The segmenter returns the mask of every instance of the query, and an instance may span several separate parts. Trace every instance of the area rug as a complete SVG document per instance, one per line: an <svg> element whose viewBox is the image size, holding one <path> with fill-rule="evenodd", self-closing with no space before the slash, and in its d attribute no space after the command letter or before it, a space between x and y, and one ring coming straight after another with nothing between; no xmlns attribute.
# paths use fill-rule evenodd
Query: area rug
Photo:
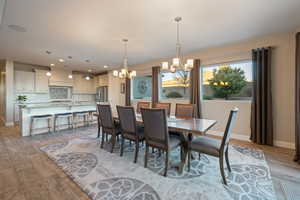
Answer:
<svg viewBox="0 0 300 200"><path fill-rule="evenodd" d="M100 149L100 141L95 134L88 133L87 135L66 142L44 146L40 148L75 182L76 182L89 197L94 200L147 200L211 200L224 200L228 199L241 200L272 200L276 199L269 168L267 164L262 151L235 146L230 146L229 154L232 170L231 174L226 170L228 186L223 185L221 178L218 159L213 157L207 156L202 154L199 158L195 153L195 159L191 162L191 172L185 171L180 175L176 168L171 168L168 173L168 177L162 176L164 165L164 156L157 153L150 153L148 164L148 168L144 168L144 147L140 147L140 151L137 164L133 163L135 146L126 141L123 157L119 157L119 145L114 149L114 153L110 153L107 148ZM172 162L180 161L179 148L171 152L171 158Z"/></svg>

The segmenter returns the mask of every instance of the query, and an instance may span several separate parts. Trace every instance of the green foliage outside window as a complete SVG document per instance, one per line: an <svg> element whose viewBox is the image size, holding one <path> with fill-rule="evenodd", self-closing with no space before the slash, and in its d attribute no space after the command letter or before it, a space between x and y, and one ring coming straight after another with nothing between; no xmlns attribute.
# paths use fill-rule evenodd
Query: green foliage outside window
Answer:
<svg viewBox="0 0 300 200"><path fill-rule="evenodd" d="M238 94L246 85L246 81L245 72L239 68L233 68L229 66L223 66L218 69L219 70L214 70L213 74L213 78L212 78L208 80L209 84L209 85L213 91L215 97L228 99L231 95L236 94Z"/></svg>

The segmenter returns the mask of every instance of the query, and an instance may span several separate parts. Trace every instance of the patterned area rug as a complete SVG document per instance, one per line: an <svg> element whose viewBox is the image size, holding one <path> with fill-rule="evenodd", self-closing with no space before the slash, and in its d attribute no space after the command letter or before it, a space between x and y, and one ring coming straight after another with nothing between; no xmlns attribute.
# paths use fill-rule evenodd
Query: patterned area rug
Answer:
<svg viewBox="0 0 300 200"><path fill-rule="evenodd" d="M222 185L218 159L213 157L207 156L202 154L200 158L195 153L195 158L192 162L190 172L185 171L180 175L175 168L169 169L167 178L162 176L164 165L164 156L157 153L150 153L148 165L148 168L144 168L144 147L141 146L137 164L133 164L134 152L134 146L126 142L123 157L119 157L119 145L116 145L113 155L107 151L108 145L104 149L100 149L100 140L96 138L96 135L88 131L88 135L65 142L41 147L42 150L94 200L109 200L113 199L128 200L173 200L177 199L182 200L206 200L210 199L215 200L223 200L227 199L242 200L254 199L257 200L272 200L276 199L268 165L265 160L263 152L238 146L231 146L229 152L229 156L232 168L231 174L226 170L228 186ZM171 152L171 161L179 161L179 149Z"/></svg>

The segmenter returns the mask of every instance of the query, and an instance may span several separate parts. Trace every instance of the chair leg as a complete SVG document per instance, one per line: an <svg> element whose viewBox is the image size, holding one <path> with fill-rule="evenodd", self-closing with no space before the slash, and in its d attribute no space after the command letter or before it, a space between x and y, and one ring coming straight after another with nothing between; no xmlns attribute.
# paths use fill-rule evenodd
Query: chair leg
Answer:
<svg viewBox="0 0 300 200"><path fill-rule="evenodd" d="M190 172L191 164L191 152L192 151L188 150L188 172Z"/></svg>
<svg viewBox="0 0 300 200"><path fill-rule="evenodd" d="M167 174L167 173L169 165L169 150L166 150L166 154L165 167L164 175L166 178Z"/></svg>
<svg viewBox="0 0 300 200"><path fill-rule="evenodd" d="M227 166L229 172L231 172L231 169L228 156L228 148L227 146L225 153L225 158Z"/></svg>
<svg viewBox="0 0 300 200"><path fill-rule="evenodd" d="M123 156L124 144L124 139L122 135L121 137L121 143L120 154L121 158Z"/></svg>
<svg viewBox="0 0 300 200"><path fill-rule="evenodd" d="M52 119L48 118L48 133L52 132L51 131L51 121L50 120Z"/></svg>
<svg viewBox="0 0 300 200"><path fill-rule="evenodd" d="M148 156L149 151L149 147L147 143L146 144L145 157L144 163L144 167L147 168Z"/></svg>
<svg viewBox="0 0 300 200"><path fill-rule="evenodd" d="M99 146L103 149L104 142L105 136L106 135L105 132L102 131L102 133L101 146Z"/></svg>
<svg viewBox="0 0 300 200"><path fill-rule="evenodd" d="M111 147L111 151L109 152L113 153L114 147L116 142L116 138L117 136L113 134L111 137L112 137L111 143L112 141Z"/></svg>
<svg viewBox="0 0 300 200"><path fill-rule="evenodd" d="M201 155L202 154L198 153L198 159L201 160Z"/></svg>
<svg viewBox="0 0 300 200"><path fill-rule="evenodd" d="M139 150L139 141L134 142L136 143L135 154L134 163L138 162L137 161Z"/></svg>
<svg viewBox="0 0 300 200"><path fill-rule="evenodd" d="M160 149L158 150L159 156L160 158L161 156L161 150Z"/></svg>
<svg viewBox="0 0 300 200"><path fill-rule="evenodd" d="M97 138L101 137L100 136L100 130L101 128L98 122L98 131Z"/></svg>
<svg viewBox="0 0 300 200"><path fill-rule="evenodd" d="M224 159L222 155L219 159L220 169L221 174L223 181L224 184L227 185L227 183L224 170L224 162L223 164L224 160L223 162Z"/></svg>

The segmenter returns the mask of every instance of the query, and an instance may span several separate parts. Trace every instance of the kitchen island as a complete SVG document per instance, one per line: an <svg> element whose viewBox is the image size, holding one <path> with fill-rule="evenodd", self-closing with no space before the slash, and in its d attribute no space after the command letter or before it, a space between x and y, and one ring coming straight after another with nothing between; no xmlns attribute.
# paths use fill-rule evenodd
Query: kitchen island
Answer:
<svg viewBox="0 0 300 200"><path fill-rule="evenodd" d="M19 104L20 120L20 128L22 136L30 136L30 129L31 117L33 116L52 115L51 126L51 130L53 131L54 124L53 123L55 114L80 112L83 111L96 111L96 103L92 102L87 102L85 103L52 103L30 104ZM46 120L37 120L34 124L34 130L32 135L48 132L48 125ZM67 119L64 118L60 119L60 117L56 122L57 125L62 127L60 129L67 128Z"/></svg>

